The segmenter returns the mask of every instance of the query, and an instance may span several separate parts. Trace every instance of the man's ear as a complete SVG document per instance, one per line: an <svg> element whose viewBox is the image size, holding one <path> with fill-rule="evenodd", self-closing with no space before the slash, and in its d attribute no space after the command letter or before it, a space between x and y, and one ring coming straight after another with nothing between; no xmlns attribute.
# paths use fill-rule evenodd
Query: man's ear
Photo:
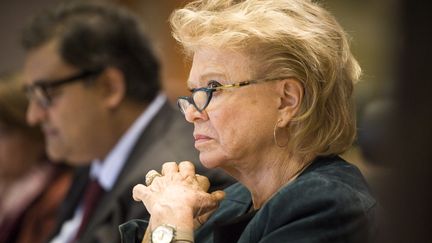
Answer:
<svg viewBox="0 0 432 243"><path fill-rule="evenodd" d="M118 107L124 98L126 93L126 83L124 75L118 68L113 67L109 67L104 70L103 76L103 80L101 83L102 92L104 100L104 104L109 108L113 108Z"/></svg>
<svg viewBox="0 0 432 243"><path fill-rule="evenodd" d="M296 79L290 78L291 79L286 79L279 82L278 92L279 92L280 101L279 112L280 119L279 127L285 127L297 113L300 107L303 98L304 90L302 83Z"/></svg>

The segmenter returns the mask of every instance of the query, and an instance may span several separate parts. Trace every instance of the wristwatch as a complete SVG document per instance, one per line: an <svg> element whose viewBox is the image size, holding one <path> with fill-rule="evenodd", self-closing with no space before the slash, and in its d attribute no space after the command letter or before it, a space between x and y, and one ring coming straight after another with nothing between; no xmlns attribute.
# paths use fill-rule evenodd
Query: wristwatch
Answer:
<svg viewBox="0 0 432 243"><path fill-rule="evenodd" d="M151 242L154 243L172 243L178 241L183 241L193 243L193 235L182 232L177 231L175 226L167 224L164 224L159 226L154 229L151 235Z"/></svg>

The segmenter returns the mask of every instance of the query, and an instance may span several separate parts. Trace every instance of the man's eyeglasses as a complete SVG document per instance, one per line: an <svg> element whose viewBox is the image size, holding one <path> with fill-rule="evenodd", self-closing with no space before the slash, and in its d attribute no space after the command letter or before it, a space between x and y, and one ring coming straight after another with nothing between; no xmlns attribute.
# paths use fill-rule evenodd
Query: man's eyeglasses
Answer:
<svg viewBox="0 0 432 243"><path fill-rule="evenodd" d="M63 85L79 81L87 80L89 78L98 76L104 69L96 69L94 70L84 70L74 75L62 79L54 80L39 80L30 85L22 87L25 93L29 100L34 100L44 108L48 108L52 103L53 95L53 91Z"/></svg>
<svg viewBox="0 0 432 243"><path fill-rule="evenodd" d="M211 88L206 87L191 89L191 96L186 96L178 97L177 103L182 113L185 114L188 107L192 104L195 108L197 110L201 113L209 104L213 96L213 92L231 88L237 88L248 85L253 84L279 80L286 79L280 77L278 78L274 78L254 80L244 81L232 84L222 85L217 87ZM213 80L209 82L217 82Z"/></svg>

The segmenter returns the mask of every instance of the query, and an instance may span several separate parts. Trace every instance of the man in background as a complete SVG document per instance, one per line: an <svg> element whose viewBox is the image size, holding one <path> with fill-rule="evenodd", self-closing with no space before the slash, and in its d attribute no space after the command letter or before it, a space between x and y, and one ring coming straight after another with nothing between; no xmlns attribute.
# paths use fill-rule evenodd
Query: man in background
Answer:
<svg viewBox="0 0 432 243"><path fill-rule="evenodd" d="M23 32L23 45L27 52L24 69L25 77L25 89L30 101L27 113L28 123L41 125L47 142L46 148L49 155L55 159L63 159L80 168L77 172L74 182L63 205L57 228L53 233L51 242L119 242L118 225L132 218L147 218L148 214L141 205L131 200L131 190L135 184L142 183L149 169L160 169L162 162L188 160L193 162L200 168L198 172L210 178L211 184L215 187L222 187L230 183L231 179L220 172L207 172L199 164L198 154L193 147L192 131L178 111L172 108L160 90L159 65L153 53L148 40L141 30L138 20L128 12L117 7L92 4L74 3L57 7L50 11L41 13L32 20Z"/></svg>

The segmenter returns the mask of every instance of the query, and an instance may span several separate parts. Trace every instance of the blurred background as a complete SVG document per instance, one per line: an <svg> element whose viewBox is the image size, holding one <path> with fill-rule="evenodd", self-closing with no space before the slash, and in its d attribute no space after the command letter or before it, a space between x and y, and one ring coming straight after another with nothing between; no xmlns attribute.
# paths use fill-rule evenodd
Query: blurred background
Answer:
<svg viewBox="0 0 432 243"><path fill-rule="evenodd" d="M391 89L394 71L395 49L399 41L396 22L398 17L397 0L382 0L378 1L366 0L362 1L354 0L320 0L319 2L336 15L340 22L352 38L352 45L353 51L364 71L362 81L356 86L356 98L358 110L358 114L360 125L366 112L372 112L384 102L374 100L383 95L387 95ZM175 102L176 97L187 93L185 83L188 73L188 63L183 60L181 51L171 36L167 19L172 10L184 4L188 0L105 0L124 6L139 14L144 22L147 30L153 40L154 45L162 62L164 87L171 101ZM21 28L32 15L43 9L57 4L61 0L41 0L35 1L21 0L2 1L0 8L0 50L1 55L0 62L0 72L17 69L21 67L24 55L19 42ZM373 173L367 164L363 163L365 158L356 147L344 156L360 167L365 174Z"/></svg>
<svg viewBox="0 0 432 243"><path fill-rule="evenodd" d="M320 3L333 13L352 38L352 49L363 69L362 81L357 84L355 95L358 111L359 137L355 147L344 155L349 160L358 165L374 189L387 217L388 222L384 223L382 238L377 242L432 242L430 221L432 202L431 198L432 164L431 148L432 130L432 103L429 95L432 82L429 77L432 38L430 23L432 23L426 1L382 0L319 0ZM180 50L171 36L167 18L173 9L184 4L187 0L110 0L113 2L127 7L140 15L152 39L162 63L164 87L173 102L178 95L187 94L185 83L188 72L188 64L183 59ZM59 0L16 0L0 2L0 72L20 69L24 56L19 43L20 31L25 22L36 12L60 2Z"/></svg>
<svg viewBox="0 0 432 243"><path fill-rule="evenodd" d="M357 96L360 112L368 101L379 93L383 89L387 89L388 83L392 79L393 55L396 41L395 22L397 11L395 11L396 0L382 0L378 1L366 0L362 1L354 0L319 0L323 5L333 12L353 39L352 44L354 52L364 70L363 80L357 87ZM171 37L167 19L172 10L188 1L185 0L110 0L113 2L123 5L136 12L142 17L163 63L164 70L163 74L166 88L173 99L179 94L185 93L184 81L187 77L188 68L182 57L177 45ZM19 39L21 28L35 12L60 2L59 0L40 0L36 1L22 0L1 1L0 6L0 67L1 71L20 68L23 60L23 52L20 47Z"/></svg>

